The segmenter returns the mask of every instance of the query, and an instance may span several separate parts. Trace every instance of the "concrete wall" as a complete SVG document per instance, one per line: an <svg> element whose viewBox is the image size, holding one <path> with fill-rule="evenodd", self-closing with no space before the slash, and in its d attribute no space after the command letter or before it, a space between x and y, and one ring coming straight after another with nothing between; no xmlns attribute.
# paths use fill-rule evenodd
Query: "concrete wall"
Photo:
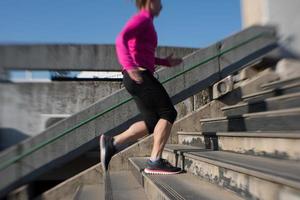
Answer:
<svg viewBox="0 0 300 200"><path fill-rule="evenodd" d="M249 27L253 25L257 25L265 23L264 21L266 18L265 11L264 13L265 7L265 0L243 0L241 1L242 19L242 24L244 28Z"/></svg>
<svg viewBox="0 0 300 200"><path fill-rule="evenodd" d="M121 82L96 82L61 82L39 83L6 83L0 84L0 150L30 136L37 135L45 129L45 125L50 118L56 119L63 118L78 112L96 102L100 99L111 94L112 93L121 88Z"/></svg>
<svg viewBox="0 0 300 200"><path fill-rule="evenodd" d="M87 71L120 71L121 68L116 55L115 45L52 45L39 45L0 45L0 68L7 69L16 69L39 70L69 70L80 71L82 70ZM158 47L156 52L158 57L165 57L172 53L176 56L182 57L191 53L197 49L193 48L168 47Z"/></svg>
<svg viewBox="0 0 300 200"><path fill-rule="evenodd" d="M254 25L274 25L278 27L278 34L281 38L281 44L289 51L290 51L297 56L300 56L300 14L299 10L300 6L300 0L242 0L242 5L243 27L245 28Z"/></svg>

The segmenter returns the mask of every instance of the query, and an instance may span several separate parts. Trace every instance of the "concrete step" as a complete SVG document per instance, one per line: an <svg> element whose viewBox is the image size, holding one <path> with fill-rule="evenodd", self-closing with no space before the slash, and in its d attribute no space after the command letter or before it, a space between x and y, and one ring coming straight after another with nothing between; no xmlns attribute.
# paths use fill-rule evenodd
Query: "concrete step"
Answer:
<svg viewBox="0 0 300 200"><path fill-rule="evenodd" d="M148 200L158 200L156 199L165 200L217 200L221 199L232 200L241 200L241 198L215 185L203 180L197 178L189 174L184 173L175 175L148 175L143 172L147 158L141 157L139 158L130 158L130 162L132 166L132 172L137 178L140 182L144 188L147 194Z"/></svg>
<svg viewBox="0 0 300 200"><path fill-rule="evenodd" d="M110 176L111 196L109 196L109 199L122 200L134 200L147 199L144 190L134 177L130 171L121 171L117 172L110 172ZM99 184L97 185L83 185L79 190L76 195L75 200L100 200L105 199L105 189L103 184Z"/></svg>
<svg viewBox="0 0 300 200"><path fill-rule="evenodd" d="M166 144L165 149L164 147L164 152L168 152L173 156L165 158L168 160L172 160L172 163L174 163L176 167L177 166L183 166L183 163L179 163L179 162L183 162L182 155L183 157L183 153L188 152L196 152L205 150L205 148L201 147L197 147L188 145L174 144Z"/></svg>
<svg viewBox="0 0 300 200"><path fill-rule="evenodd" d="M104 195L104 186L99 184L100 185L85 185L81 187L80 188L77 193L74 199L75 200L88 200L86 199L93 200L105 200Z"/></svg>
<svg viewBox="0 0 300 200"><path fill-rule="evenodd" d="M296 132L219 132L214 134L215 138L214 140L208 140L214 143L209 145L215 146L218 150L234 152L243 154L261 156L280 159L300 161L300 150L299 146L300 140L300 131ZM178 132L179 144L184 145L190 145L189 141L203 140L203 138L209 138L213 134L208 134L200 132ZM168 148L168 146L165 147Z"/></svg>
<svg viewBox="0 0 300 200"><path fill-rule="evenodd" d="M273 111L244 114L240 116L226 117L213 118L200 120L201 127L203 132L218 132L241 131L250 131L248 132L257 131L295 131L300 130L300 108L294 108L290 109L286 109Z"/></svg>
<svg viewBox="0 0 300 200"><path fill-rule="evenodd" d="M197 147L204 148L206 147L205 136L201 133L203 132L187 132L179 131L181 132L177 132L178 140L178 144L185 145L193 146Z"/></svg>
<svg viewBox="0 0 300 200"><path fill-rule="evenodd" d="M291 84L274 89L270 89L259 92L253 94L247 95L242 97L243 101L248 102L262 101L263 100L272 97L287 94L296 93L300 92L300 83L293 83L295 84Z"/></svg>
<svg viewBox="0 0 300 200"><path fill-rule="evenodd" d="M217 142L217 137L215 133L211 133L195 132L188 132L178 131L177 134L178 140L178 144L181 145L189 145L189 146L201 148L206 149L217 150L218 148L218 146L216 146Z"/></svg>
<svg viewBox="0 0 300 200"><path fill-rule="evenodd" d="M104 178L105 173L103 173L101 165L98 159L98 163L92 167L83 171L79 174L66 180L60 184L42 194L42 199L60 199L65 198L65 193L71 194L75 193L75 189L83 185L90 185L103 184ZM139 156L143 157L148 156L151 151L152 146L153 142L153 135L142 139L135 143L129 147L121 151L112 158L109 169L111 173L118 171L129 171L128 158L135 156ZM99 152L94 151L91 156L99 156Z"/></svg>
<svg viewBox="0 0 300 200"><path fill-rule="evenodd" d="M261 156L279 159L300 161L300 150L299 146L300 142L300 132L222 132L216 134L218 138L218 146L219 150L226 151L234 152L244 154Z"/></svg>
<svg viewBox="0 0 300 200"><path fill-rule="evenodd" d="M187 152L183 153L184 170L202 179L205 179L212 183L216 184L241 196L246 199L300 199L300 166L298 162L274 159L228 152L218 151L203 150L196 152ZM163 157L172 157L171 152L165 151L164 150ZM174 164L174 160L169 160Z"/></svg>
<svg viewBox="0 0 300 200"><path fill-rule="evenodd" d="M236 105L223 107L221 110L223 111L226 116L231 116L242 115L246 113L250 113L267 111L292 108L299 107L300 107L300 91L299 93L287 94L285 95L268 98L264 100L251 102L241 103L240 103Z"/></svg>
<svg viewBox="0 0 300 200"><path fill-rule="evenodd" d="M265 90L278 88L283 86L296 83L300 83L300 77L295 77L293 78L281 80L276 81L268 83L262 85L261 88Z"/></svg>

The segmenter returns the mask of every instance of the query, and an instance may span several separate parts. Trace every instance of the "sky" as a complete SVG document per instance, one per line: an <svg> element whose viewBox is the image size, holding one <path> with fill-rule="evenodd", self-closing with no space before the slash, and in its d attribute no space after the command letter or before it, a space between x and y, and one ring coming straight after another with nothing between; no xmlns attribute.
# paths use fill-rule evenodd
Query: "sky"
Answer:
<svg viewBox="0 0 300 200"><path fill-rule="evenodd" d="M126 22L136 11L135 5L133 0L28 0L24 1L16 0L0 0L0 44L17 44L15 43L27 44L114 44L116 37ZM225 37L241 30L241 21L240 0L162 0L164 8L160 16L154 20L155 27L158 34L158 41L160 46L169 46L192 47L199 48L208 46Z"/></svg>

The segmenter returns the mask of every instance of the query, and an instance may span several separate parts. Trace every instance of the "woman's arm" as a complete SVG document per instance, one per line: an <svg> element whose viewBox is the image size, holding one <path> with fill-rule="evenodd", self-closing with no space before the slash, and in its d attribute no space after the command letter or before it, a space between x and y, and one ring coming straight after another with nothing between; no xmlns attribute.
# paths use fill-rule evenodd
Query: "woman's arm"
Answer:
<svg viewBox="0 0 300 200"><path fill-rule="evenodd" d="M181 63L182 63L183 60L180 58L173 58L173 53L168 56L169 57L163 58L157 58L156 56L155 60L155 64L158 65L160 65L168 67L171 67L179 65Z"/></svg>
<svg viewBox="0 0 300 200"><path fill-rule="evenodd" d="M127 71L130 70L135 69L138 67L134 60L134 59L131 54L129 49L128 44L130 40L138 38L141 32L146 28L147 28L148 23L149 23L147 19L143 17L136 17L131 20L127 23L122 31L117 38L116 43L116 48L120 63Z"/></svg>

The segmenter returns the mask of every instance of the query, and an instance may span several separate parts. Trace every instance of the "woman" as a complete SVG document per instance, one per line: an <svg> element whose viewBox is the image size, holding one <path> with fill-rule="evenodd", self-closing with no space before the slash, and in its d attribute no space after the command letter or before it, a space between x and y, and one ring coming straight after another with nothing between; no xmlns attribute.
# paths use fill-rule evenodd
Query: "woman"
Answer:
<svg viewBox="0 0 300 200"><path fill-rule="evenodd" d="M177 117L177 113L166 91L161 84L153 75L155 69L155 65L161 65L169 67L175 66L181 63L182 59L173 59L171 55L164 59L155 57L155 50L157 46L157 37L153 21L154 17L158 17L162 9L161 0L136 0L136 5L139 11L127 23L116 39L116 48L119 61L122 66L122 72L124 76L123 81L125 87L132 96L144 120L132 124L129 129L113 138L102 135L100 139L101 153L101 161L105 170L107 170L110 159L116 152L116 146L122 144L134 141L149 134L154 134L154 143L150 159L147 162L147 167L144 172L154 174L174 174L179 173L181 169L170 165L167 161L161 158L164 147L169 137L171 131L172 125Z"/></svg>

